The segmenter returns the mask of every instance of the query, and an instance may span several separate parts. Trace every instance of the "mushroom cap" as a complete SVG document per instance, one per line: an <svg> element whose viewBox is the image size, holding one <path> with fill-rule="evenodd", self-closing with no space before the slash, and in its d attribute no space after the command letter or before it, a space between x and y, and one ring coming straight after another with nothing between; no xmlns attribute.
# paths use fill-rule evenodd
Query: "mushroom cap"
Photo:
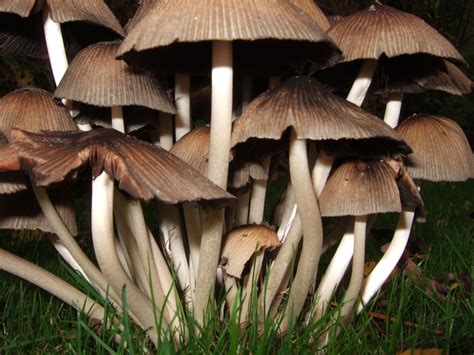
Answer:
<svg viewBox="0 0 474 355"><path fill-rule="evenodd" d="M127 22L124 28L127 33L129 33L142 19L151 9L154 4L158 3L158 1L152 0L141 0L139 6L136 11L132 18Z"/></svg>
<svg viewBox="0 0 474 355"><path fill-rule="evenodd" d="M51 12L51 16L52 20L58 23L76 22L80 21L93 23L111 30L124 38L125 33L116 17L103 0L66 0L46 0Z"/></svg>
<svg viewBox="0 0 474 355"><path fill-rule="evenodd" d="M322 217L341 216L362 216L376 213L401 212L401 202L400 195L396 180L396 174L392 167L384 161L362 161L348 161L339 166L330 177L320 196L319 203Z"/></svg>
<svg viewBox="0 0 474 355"><path fill-rule="evenodd" d="M413 148L413 154L409 155L406 160L406 166L408 171L413 178L434 181L464 181L472 177L474 173L474 164L472 160L472 151L468 141L460 126L452 120L445 117L430 115L413 115L398 126L396 130L407 142Z"/></svg>
<svg viewBox="0 0 474 355"><path fill-rule="evenodd" d="M281 244L276 233L270 227L263 225L252 224L237 227L228 232L224 238L224 244L221 256L220 267L225 270L228 275L241 279L245 266L251 258L254 253L263 250L273 250Z"/></svg>
<svg viewBox="0 0 474 355"><path fill-rule="evenodd" d="M166 203L174 204L187 201L212 200L222 204L228 204L235 198L211 182L194 169L173 155L158 147L111 129L98 129L87 132L44 132L42 135L19 130L13 132L14 143L20 148L20 161L23 168L29 171L38 185L46 185L64 180L69 173L90 161L92 165L92 173L94 178L104 171L119 182L119 187L135 198L147 200L157 198Z"/></svg>
<svg viewBox="0 0 474 355"><path fill-rule="evenodd" d="M32 191L28 190L5 195L0 195L0 229L10 229L19 230L23 229L32 230L38 229L44 232L55 233L50 224L44 215ZM74 209L72 203L71 189L64 186L48 190L48 193L54 206L72 235L77 235L77 229Z"/></svg>
<svg viewBox="0 0 474 355"><path fill-rule="evenodd" d="M268 175L264 168L263 168L261 164L254 162L246 162L232 171L229 175L229 188L235 189L239 189L246 186L248 184L253 180L261 181L268 180Z"/></svg>
<svg viewBox="0 0 474 355"><path fill-rule="evenodd" d="M330 24L328 19L323 12L316 3L312 0L290 0L291 3L296 6L302 10L308 15L309 15L314 22L325 31L326 31L330 28Z"/></svg>
<svg viewBox="0 0 474 355"><path fill-rule="evenodd" d="M234 124L232 139L232 146L246 141L250 138L269 139L278 140L288 127L293 127L299 139L326 140L384 138L406 148L406 145L398 134L380 119L357 106L340 97L333 95L314 79L308 77L300 76L285 81L260 95L250 103L242 115Z"/></svg>
<svg viewBox="0 0 474 355"><path fill-rule="evenodd" d="M18 157L19 151L18 147L9 145L7 140L4 135L0 133L0 151L3 157L4 164L6 169L11 171L5 171L0 174L0 195L5 194L9 194L28 189L28 182L24 174L17 171L19 167ZM5 160L9 159L11 161L9 163Z"/></svg>
<svg viewBox="0 0 474 355"><path fill-rule="evenodd" d="M4 12L9 13L16 14L22 17L28 17L33 10L37 0L23 0L19 1L7 0L0 0L0 12Z"/></svg>
<svg viewBox="0 0 474 355"><path fill-rule="evenodd" d="M209 147L210 139L210 127L206 125L199 127L193 129L182 137L174 144L170 150L171 153L191 166L205 176L207 176Z"/></svg>
<svg viewBox="0 0 474 355"><path fill-rule="evenodd" d="M211 56L210 42L215 40L222 41L236 41L234 48L236 65L247 69L256 68L265 70L271 67L281 67L301 60L311 59L319 63L333 63L340 55L339 51L326 34L306 13L289 2L278 0L176 0L176 1L159 1L140 22L136 24L127 36L119 50L118 56L128 61L139 62L144 59L147 53L139 54L153 49L154 56L152 60L160 71L172 70L190 72L208 70ZM188 61L190 52L194 60Z"/></svg>
<svg viewBox="0 0 474 355"><path fill-rule="evenodd" d="M77 130L77 127L65 108L58 100L54 100L51 94L44 90L33 88L26 88L17 90L6 95L0 100L0 133L4 134L9 142L11 139L11 129L14 127L34 132L38 132L42 130L67 131Z"/></svg>
<svg viewBox="0 0 474 355"><path fill-rule="evenodd" d="M388 58L400 55L423 53L464 63L462 56L447 39L421 19L413 15L385 5L375 3L366 9L345 17L329 29L328 33L331 37L343 51L344 61L351 61L359 59L377 59L384 53Z"/></svg>
<svg viewBox="0 0 474 355"><path fill-rule="evenodd" d="M170 113L175 113L175 109L168 95L160 85L156 77L128 65L123 61L115 59L116 50L120 47L120 42L102 42L91 45L80 52L74 59L65 73L55 92L55 97L68 99L92 105L105 107L135 105Z"/></svg>

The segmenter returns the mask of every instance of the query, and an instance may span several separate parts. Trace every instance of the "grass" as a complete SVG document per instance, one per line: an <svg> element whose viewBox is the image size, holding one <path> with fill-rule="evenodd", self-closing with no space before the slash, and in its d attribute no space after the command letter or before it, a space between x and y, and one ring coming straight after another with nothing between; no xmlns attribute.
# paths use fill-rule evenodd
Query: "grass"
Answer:
<svg viewBox="0 0 474 355"><path fill-rule="evenodd" d="M422 189L428 214L428 223L416 225L413 231L410 251L419 253L412 258L421 272L421 278L409 277L400 273L379 294L375 302L370 303L369 309L360 316L335 339L331 340L326 350L329 354L352 353L393 353L407 349L436 348L452 353L471 353L474 348L474 298L468 282L474 277L473 248L474 224L474 181L462 184L423 184ZM140 329L131 324L126 316L121 320L123 328L119 345L112 341L118 330L94 327L90 325L86 315L77 312L41 290L5 273L0 273L0 354L47 353L61 353L72 352L80 354L142 353L149 344ZM301 322L295 322L292 332L282 337L277 336L277 322L267 319L263 331L256 321L241 329L238 313L234 310L225 322L220 322L218 312L213 312L201 337L192 336L182 347L181 352L189 353L264 354L313 353L316 349L312 337L315 331L320 332L329 315L319 323L303 326ZM93 297L97 297L96 293L61 262L47 240L37 240L13 238L4 234L0 240L1 247L34 261L64 278ZM374 233L369 239L367 260L377 260L381 255L380 246L389 240L387 229L394 228L396 216L385 216L377 219ZM450 286L441 293L429 292L425 289L432 280L436 280L442 285ZM169 342L161 344L160 353L172 353L176 352ZM109 306L108 315L113 317L113 310ZM379 319L373 315L383 315L385 319ZM327 256L322 262L327 262Z"/></svg>

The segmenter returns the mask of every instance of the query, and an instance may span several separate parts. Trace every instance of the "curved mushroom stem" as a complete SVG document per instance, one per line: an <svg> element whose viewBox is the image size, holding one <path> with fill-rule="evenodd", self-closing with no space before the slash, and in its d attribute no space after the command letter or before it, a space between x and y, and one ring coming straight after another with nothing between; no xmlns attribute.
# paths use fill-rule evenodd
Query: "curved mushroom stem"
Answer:
<svg viewBox="0 0 474 355"><path fill-rule="evenodd" d="M183 136L191 130L192 125L191 116L190 93L190 78L189 74L176 73L175 78L175 101L176 109L177 113L175 117L175 136L176 142Z"/></svg>
<svg viewBox="0 0 474 355"><path fill-rule="evenodd" d="M55 275L40 267L35 264L8 252L0 248L0 269L17 276L43 289L49 293L60 299L64 302L82 312L86 313L91 319L96 319L103 323L105 314L103 307L68 283L64 281Z"/></svg>
<svg viewBox="0 0 474 355"><path fill-rule="evenodd" d="M235 219L233 226L234 227L235 227L246 224L248 220L249 212L250 197L251 191L247 191L242 195L238 197L238 203L236 208Z"/></svg>
<svg viewBox="0 0 474 355"><path fill-rule="evenodd" d="M296 132L292 130L290 141L289 161L290 163L290 175L299 213L303 228L302 248L295 276L289 297L289 308L287 309L281 325L281 331L284 332L288 329L289 322L292 317L297 318L302 310L306 297L309 291L317 269L322 249L323 235L322 224L319 207L312 183L310 171L308 164L306 141L297 138Z"/></svg>
<svg viewBox="0 0 474 355"><path fill-rule="evenodd" d="M384 118L384 120L390 127L395 128L398 124L402 105L403 97L403 93L399 92L393 92L395 93L390 93L386 107Z"/></svg>
<svg viewBox="0 0 474 355"><path fill-rule="evenodd" d="M351 318L350 315L357 300L362 284L364 276L365 248L367 221L367 216L356 216L354 224L354 248L352 265L351 278L343 299L343 303L341 311L341 315L346 323Z"/></svg>
<svg viewBox="0 0 474 355"><path fill-rule="evenodd" d="M159 305L152 305L145 296L134 284L128 277L126 273L121 266L117 255L115 251L115 240L113 226L113 202L114 182L105 171L93 180L92 187L92 205L91 214L92 234L95 252L97 260L106 277L115 291L120 294L125 290L128 304L130 309L137 318L147 332L154 345L158 344L157 320L160 318L160 312ZM167 326L166 321L163 321L163 325Z"/></svg>
<svg viewBox="0 0 474 355"><path fill-rule="evenodd" d="M341 240L335 254L325 272L313 297L316 305L313 312L315 320L319 320L324 314L328 306L330 299L337 288L346 270L350 263L353 254L354 244L354 238L353 223L351 223Z"/></svg>
<svg viewBox="0 0 474 355"><path fill-rule="evenodd" d="M415 210L412 208L404 207L400 215L392 241L382 258L368 276L364 283L361 294L361 299L357 306L357 313L360 313L364 307L381 287L385 281L390 275L400 259L408 242L415 214Z"/></svg>
<svg viewBox="0 0 474 355"><path fill-rule="evenodd" d="M196 279L199 260L199 252L201 241L201 234L202 230L199 205L195 202L185 202L183 205L183 213L185 222L187 239L188 239L189 255L190 286L190 292L192 301L194 302L195 295Z"/></svg>
<svg viewBox="0 0 474 355"><path fill-rule="evenodd" d="M92 285L98 287L103 297L105 297L105 291L109 289L108 281L97 267L92 262L82 250L63 222L51 201L45 189L41 187L36 186L33 180L31 183L32 189L41 208L49 223L58 237L62 245L68 250L72 257L79 265L87 277L91 279ZM120 299L116 293L112 290L109 291L109 296L114 303L118 305L121 304Z"/></svg>
<svg viewBox="0 0 474 355"><path fill-rule="evenodd" d="M233 61L232 41L213 41L211 122L208 176L211 181L225 190L227 183L232 119L232 103ZM209 299L213 296L217 269L224 225L224 209L208 209L206 218L203 222L203 231L201 244L200 255L206 255L206 258L200 257L199 262L196 289L196 319L202 326Z"/></svg>
<svg viewBox="0 0 474 355"><path fill-rule="evenodd" d="M367 59L363 61L357 77L353 84L349 93L346 99L351 102L359 106L361 106L365 98L367 92L370 86L377 64L377 60L371 59Z"/></svg>
<svg viewBox="0 0 474 355"><path fill-rule="evenodd" d="M252 184L252 188L250 197L250 201L248 223L251 224L255 223L259 224L263 222L265 202L266 193L267 189L267 184L268 180L267 179L263 180L254 180ZM271 160L271 156L269 155L262 158L262 166L268 177L270 166Z"/></svg>
<svg viewBox="0 0 474 355"><path fill-rule="evenodd" d="M250 311L251 311L252 301L258 291L258 285L257 285L260 273L262 268L264 257L264 249L257 252L254 256L252 266L242 291L242 299L241 318L241 322L250 321L251 316Z"/></svg>

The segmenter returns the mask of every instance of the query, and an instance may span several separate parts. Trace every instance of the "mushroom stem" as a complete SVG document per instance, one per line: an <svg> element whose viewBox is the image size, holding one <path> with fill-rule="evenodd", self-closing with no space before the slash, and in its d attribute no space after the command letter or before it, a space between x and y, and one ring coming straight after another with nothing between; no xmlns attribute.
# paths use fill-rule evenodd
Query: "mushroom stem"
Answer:
<svg viewBox="0 0 474 355"><path fill-rule="evenodd" d="M40 207L61 243L69 252L73 258L80 266L87 276L92 281L92 285L98 287L103 297L105 297L105 291L109 289L107 280L101 272L92 262L82 250L63 222L51 201L45 189L41 187L36 186L32 180L31 186ZM110 289L109 296L115 304L121 304L120 299L116 293Z"/></svg>
<svg viewBox="0 0 474 355"><path fill-rule="evenodd" d="M360 313L364 307L381 287L385 281L390 275L400 259L408 242L415 214L414 208L404 207L400 215L392 241L382 258L368 276L364 284L361 295L361 299L357 306L357 313Z"/></svg>
<svg viewBox="0 0 474 355"><path fill-rule="evenodd" d="M354 223L354 244L352 264L351 278L343 299L341 313L341 315L346 322L350 317L362 286L364 276L365 246L367 222L367 216L356 216Z"/></svg>
<svg viewBox="0 0 474 355"><path fill-rule="evenodd" d="M242 291L242 305L240 319L241 317L241 322L250 321L251 316L250 313L253 300L258 291L258 282L263 263L265 250L263 249L255 254L251 269Z"/></svg>
<svg viewBox="0 0 474 355"><path fill-rule="evenodd" d="M171 114L160 112L159 115L159 127L160 143L160 147L168 151L173 145L173 124Z"/></svg>
<svg viewBox="0 0 474 355"><path fill-rule="evenodd" d="M265 205L265 201L267 186L267 179L263 180L257 180L253 181L251 193L250 197L250 201L248 223L251 224L255 223L259 224L263 222L264 209ZM262 160L262 166L265 172L268 177L270 166L271 160L271 156L267 154Z"/></svg>
<svg viewBox="0 0 474 355"><path fill-rule="evenodd" d="M248 220L249 214L250 195L251 191L246 191L243 195L239 196L236 211L234 224L233 226L235 227L246 224Z"/></svg>
<svg viewBox="0 0 474 355"><path fill-rule="evenodd" d="M289 297L289 308L287 309L280 328L283 332L287 330L291 318L297 318L301 311L317 270L322 248L323 236L322 223L317 199L314 190L308 163L306 140L297 139L296 131L293 129L291 134L289 154L290 176L294 192L303 229L302 248L295 276Z"/></svg>
<svg viewBox="0 0 474 355"><path fill-rule="evenodd" d="M212 64L212 87L211 120L208 174L209 179L221 188L226 189L228 174L230 143L232 120L232 104L233 62L232 41L213 41ZM201 244L200 255L206 255L205 259L200 257L199 262L196 289L196 316L198 321L202 326L209 299L213 294L224 225L224 209L208 209L206 218L203 222L203 231Z"/></svg>
<svg viewBox="0 0 474 355"><path fill-rule="evenodd" d="M188 242L189 252L190 285L191 289L190 291L192 300L194 300L195 293L196 279L197 272L199 260L199 252L201 241L201 231L202 231L199 207L198 203L194 202L185 202L183 205L183 211L185 223Z"/></svg>
<svg viewBox="0 0 474 355"><path fill-rule="evenodd" d="M357 105L357 106L361 106L365 98L367 92L370 86L375 70L377 66L377 60L373 59L367 59L363 61L357 77L353 84L349 93L346 99L351 102Z"/></svg>
<svg viewBox="0 0 474 355"><path fill-rule="evenodd" d="M122 106L114 106L112 107L111 108L111 120L112 128L117 130L120 132L125 133L125 127L123 114L123 110Z"/></svg>
<svg viewBox="0 0 474 355"><path fill-rule="evenodd" d="M98 287L91 282L90 278L86 274L82 268L79 264L74 258L68 250L61 242L57 236L50 234L49 237L50 240L56 250L71 268L77 272L91 285L96 288Z"/></svg>
<svg viewBox="0 0 474 355"><path fill-rule="evenodd" d="M390 127L395 128L398 124L402 105L403 97L403 93L399 92L390 93L386 107L384 118L384 120Z"/></svg>
<svg viewBox="0 0 474 355"><path fill-rule="evenodd" d="M104 171L92 181L92 207L91 214L92 234L95 252L97 260L106 277L115 291L120 294L126 290L127 302L131 311L132 311L147 331L147 333L154 344L158 345L158 335L156 326L160 311L157 304L155 309L145 296L134 284L129 278L121 266L117 255L115 251L115 240L113 226L113 204L114 182L106 172ZM164 320L163 325L167 325Z"/></svg>
<svg viewBox="0 0 474 355"><path fill-rule="evenodd" d="M183 136L191 130L192 124L191 117L190 94L190 76L187 74L176 73L175 78L175 99L176 111L177 113L175 117L175 137L177 141Z"/></svg>
<svg viewBox="0 0 474 355"><path fill-rule="evenodd" d="M17 276L43 289L78 310L87 314L89 318L98 320L103 323L105 314L103 307L98 304L80 291L75 288L55 275L40 267L35 264L8 252L0 248L0 269Z"/></svg>

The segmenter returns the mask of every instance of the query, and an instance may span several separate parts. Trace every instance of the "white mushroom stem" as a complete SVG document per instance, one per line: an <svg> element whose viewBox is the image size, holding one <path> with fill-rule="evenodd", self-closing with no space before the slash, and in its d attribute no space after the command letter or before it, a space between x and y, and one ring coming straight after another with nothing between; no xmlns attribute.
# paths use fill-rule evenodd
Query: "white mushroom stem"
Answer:
<svg viewBox="0 0 474 355"><path fill-rule="evenodd" d="M113 106L115 107L111 107L111 120L112 128L119 131L120 132L125 133L125 127L123 114L123 110L122 106Z"/></svg>
<svg viewBox="0 0 474 355"><path fill-rule="evenodd" d="M160 147L166 150L170 150L173 145L173 128L172 115L167 113L159 112L159 127L160 143Z"/></svg>
<svg viewBox="0 0 474 355"><path fill-rule="evenodd" d="M249 215L249 211L250 195L251 191L247 191L242 195L238 197L238 200L236 209L234 225L233 226L235 227L246 224L248 220Z"/></svg>
<svg viewBox="0 0 474 355"><path fill-rule="evenodd" d="M361 294L361 299L357 307L357 312L360 313L364 307L382 286L396 266L402 255L408 242L415 214L415 210L412 208L404 207L400 215L392 241L382 258L368 276L364 283Z"/></svg>
<svg viewBox="0 0 474 355"><path fill-rule="evenodd" d="M351 278L343 299L342 303L341 316L345 319L349 319L352 312L362 286L364 276L365 246L367 222L367 216L356 216L354 223L354 243L352 265Z"/></svg>
<svg viewBox="0 0 474 355"><path fill-rule="evenodd" d="M175 104L176 108L175 125L175 136L176 142L183 136L190 131L192 126L191 115L190 92L190 76L186 74L179 73L175 75Z"/></svg>
<svg viewBox="0 0 474 355"><path fill-rule="evenodd" d="M336 251L319 284L314 296L317 303L314 312L314 319L318 320L323 316L329 304L330 299L337 288L346 270L350 263L353 254L354 244L354 235L353 224L351 223L348 227L346 232L342 238Z"/></svg>
<svg viewBox="0 0 474 355"><path fill-rule="evenodd" d="M147 333L154 344L158 345L158 334L156 325L160 315L145 296L128 277L126 273L121 266L117 255L115 251L115 240L113 226L113 204L114 182L105 171L93 180L92 187L92 207L91 214L92 234L95 252L97 260L103 272L113 288L117 293L122 294L122 291L126 292L126 298L130 309L145 329L147 329ZM166 327L166 321L162 323Z"/></svg>
<svg viewBox="0 0 474 355"><path fill-rule="evenodd" d="M221 188L226 189L228 173L232 117L233 58L232 47L232 41L213 41L212 66L212 90L210 140L208 172L209 179ZM195 311L198 322L202 325L209 300L213 298L217 266L218 265L224 224L224 209L208 209L206 218L203 222L203 230L200 253L206 257L200 257L199 262L196 290L196 302Z"/></svg>
<svg viewBox="0 0 474 355"><path fill-rule="evenodd" d="M367 92L370 86L377 64L377 60L371 59L367 59L363 61L357 77L353 84L349 93L346 99L351 102L359 106L361 106L365 98Z"/></svg>
<svg viewBox="0 0 474 355"><path fill-rule="evenodd" d="M160 228L162 232L166 249L169 250L169 256L177 275L178 280L182 290L189 290L190 282L190 278L189 267L183 241L184 236L183 236L179 211L176 206L160 203L158 208L159 214L159 220Z"/></svg>
<svg viewBox="0 0 474 355"><path fill-rule="evenodd" d="M254 223L259 224L263 222L264 211L267 186L268 179L263 180L254 180L252 184L252 188L250 198L249 214L248 223L252 224ZM261 163L264 170L268 177L270 166L271 160L271 156L268 155L263 158Z"/></svg>
<svg viewBox="0 0 474 355"><path fill-rule="evenodd" d="M46 3L43 8L43 28L50 62L55 82L57 87L68 67L68 62L64 46L60 24L55 22L51 19L49 6Z"/></svg>
<svg viewBox="0 0 474 355"><path fill-rule="evenodd" d="M101 293L105 298L105 291L109 289L107 280L101 272L82 250L68 229L64 224L62 220L51 201L45 189L46 188L38 187L32 180L31 186L42 211L63 246L67 249L74 261L91 281L93 286L98 287ZM119 296L111 289L108 295L115 304L121 304Z"/></svg>
<svg viewBox="0 0 474 355"><path fill-rule="evenodd" d="M317 197L319 197L326 184L330 172L334 161L334 156L329 155L322 150L321 150L318 155L317 159L312 171L312 176L313 186Z"/></svg>
<svg viewBox="0 0 474 355"><path fill-rule="evenodd" d="M241 321L251 321L251 314L250 314L252 303L258 291L258 282L263 263L265 250L263 249L255 254L251 269L243 288L242 295L242 301L241 315L240 317Z"/></svg>
<svg viewBox="0 0 474 355"><path fill-rule="evenodd" d="M74 258L65 246L64 246L56 235L50 234L49 237L50 240L56 250L71 268L80 274L88 283L94 287L98 287L93 284L77 261Z"/></svg>
<svg viewBox="0 0 474 355"><path fill-rule="evenodd" d="M390 127L395 128L398 124L402 105L403 97L403 93L399 92L393 92L395 93L390 93L386 107L384 118L384 120Z"/></svg>
<svg viewBox="0 0 474 355"><path fill-rule="evenodd" d="M187 239L188 239L189 255L190 286L191 299L194 301L196 279L199 260L199 252L201 241L201 234L202 230L199 207L198 203L194 202L185 202L183 205L183 213L185 222Z"/></svg>
<svg viewBox="0 0 474 355"><path fill-rule="evenodd" d="M0 269L17 276L43 289L78 310L87 314L89 318L98 320L103 323L105 314L103 307L98 304L80 291L75 288L55 275L40 267L35 264L8 252L0 248Z"/></svg>
<svg viewBox="0 0 474 355"><path fill-rule="evenodd" d="M317 269L322 249L323 236L322 223L317 199L314 190L308 163L306 140L298 139L294 128L291 133L289 155L290 177L294 192L303 229L303 235L301 252L295 276L289 297L289 306L287 309L280 328L283 332L287 330L291 318L297 318L302 310L306 297L309 291Z"/></svg>

